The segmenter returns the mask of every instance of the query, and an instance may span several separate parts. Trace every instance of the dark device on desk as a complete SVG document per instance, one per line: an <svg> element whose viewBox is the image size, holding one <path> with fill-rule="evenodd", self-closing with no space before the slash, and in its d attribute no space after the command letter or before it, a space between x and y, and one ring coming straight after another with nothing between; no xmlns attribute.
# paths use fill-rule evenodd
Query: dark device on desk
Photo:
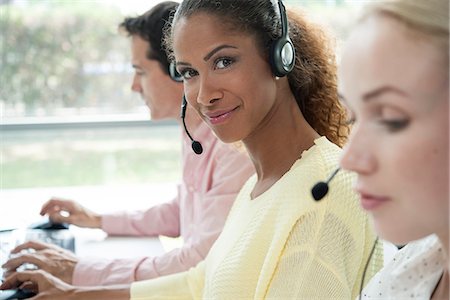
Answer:
<svg viewBox="0 0 450 300"><path fill-rule="evenodd" d="M68 229L70 224L64 223L58 223L54 222L47 218L43 220L32 224L31 224L25 233L25 240L35 240L42 241L47 243L54 244L70 251L75 252L75 240L73 235Z"/></svg>
<svg viewBox="0 0 450 300"><path fill-rule="evenodd" d="M32 229L51 230L58 230L67 229L69 228L69 224L65 223L58 223L54 222L49 219L45 219L42 221L36 222L32 224L27 228Z"/></svg>
<svg viewBox="0 0 450 300"><path fill-rule="evenodd" d="M36 295L35 293L30 290L26 289L12 289L10 290L0 290L0 300L6 300L21 299L25 299L30 298Z"/></svg>

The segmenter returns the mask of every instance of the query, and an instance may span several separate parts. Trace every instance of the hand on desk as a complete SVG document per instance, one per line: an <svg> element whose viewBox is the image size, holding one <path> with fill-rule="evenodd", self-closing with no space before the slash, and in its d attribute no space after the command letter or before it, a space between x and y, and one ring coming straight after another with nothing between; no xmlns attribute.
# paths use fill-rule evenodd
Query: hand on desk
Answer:
<svg viewBox="0 0 450 300"><path fill-rule="evenodd" d="M68 283L71 283L75 267L78 262L78 258L71 252L54 245L34 241L30 241L16 247L16 248L11 251L12 254L18 254L6 262L2 267L8 270L5 274L9 275L22 265L29 263L36 265L40 269L45 271ZM28 250L33 249L36 251L32 253L19 253L23 250Z"/></svg>
<svg viewBox="0 0 450 300"><path fill-rule="evenodd" d="M26 271L14 273L5 280L0 286L1 290L21 288L29 289L38 294L38 295L32 298L38 300L64 300L69 299L68 296L74 288L74 287L47 273L41 270L35 271Z"/></svg>
<svg viewBox="0 0 450 300"><path fill-rule="evenodd" d="M101 216L85 208L79 204L71 200L67 200L59 198L52 198L43 205L40 212L41 215L49 215L49 217L53 222L62 223L67 223L76 225L81 227L92 228L101 228ZM62 212L67 214L69 215L62 214Z"/></svg>

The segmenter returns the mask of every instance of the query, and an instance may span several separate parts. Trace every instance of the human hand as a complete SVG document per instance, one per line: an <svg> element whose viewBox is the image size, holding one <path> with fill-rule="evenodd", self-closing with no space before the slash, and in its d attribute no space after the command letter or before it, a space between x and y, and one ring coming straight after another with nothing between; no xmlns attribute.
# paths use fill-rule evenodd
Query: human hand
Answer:
<svg viewBox="0 0 450 300"><path fill-rule="evenodd" d="M68 300L75 289L74 287L47 273L41 270L36 271L26 271L14 273L5 280L0 286L0 290L22 288L26 288L38 294L29 300Z"/></svg>
<svg viewBox="0 0 450 300"><path fill-rule="evenodd" d="M78 262L78 258L71 252L55 245L43 243L35 241L29 241L18 246L11 251L11 254L16 254L1 267L7 269L6 275L9 275L19 267L27 263L35 265L39 269L43 270L64 281L67 283L72 283L73 274L75 267ZM23 250L29 250L32 249L36 252L23 253L19 253Z"/></svg>
<svg viewBox="0 0 450 300"><path fill-rule="evenodd" d="M94 228L101 228L101 215L95 213L85 208L79 204L71 200L67 200L59 198L52 198L43 205L40 212L41 215L48 215L50 219L54 222L61 223L67 223L76 225L81 227Z"/></svg>

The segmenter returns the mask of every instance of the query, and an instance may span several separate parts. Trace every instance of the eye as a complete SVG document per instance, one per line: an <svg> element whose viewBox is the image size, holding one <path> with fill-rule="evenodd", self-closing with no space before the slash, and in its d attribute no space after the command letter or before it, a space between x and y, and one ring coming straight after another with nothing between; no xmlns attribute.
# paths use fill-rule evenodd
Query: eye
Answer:
<svg viewBox="0 0 450 300"><path fill-rule="evenodd" d="M395 108L385 106L380 109L380 118L379 122L384 126L391 132L396 132L401 130L405 128L409 125L410 121L406 114Z"/></svg>
<svg viewBox="0 0 450 300"><path fill-rule="evenodd" d="M220 57L222 58L218 58L215 62L215 68L218 69L223 69L227 68L235 62L236 61L232 58L228 57Z"/></svg>
<svg viewBox="0 0 450 300"><path fill-rule="evenodd" d="M407 120L387 120L383 122L390 132L396 132L401 130L405 128L409 125L409 121Z"/></svg>
<svg viewBox="0 0 450 300"><path fill-rule="evenodd" d="M197 75L199 73L193 69L189 68L184 68L179 71L180 74L183 78L184 79L188 80Z"/></svg>
<svg viewBox="0 0 450 300"><path fill-rule="evenodd" d="M141 76L146 75L144 74L146 73L141 70L135 70L135 74L139 76Z"/></svg>

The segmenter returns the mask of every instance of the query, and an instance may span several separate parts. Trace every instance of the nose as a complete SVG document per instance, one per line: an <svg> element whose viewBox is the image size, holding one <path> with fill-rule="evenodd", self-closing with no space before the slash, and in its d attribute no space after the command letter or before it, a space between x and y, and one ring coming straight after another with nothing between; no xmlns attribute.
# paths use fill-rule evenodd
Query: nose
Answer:
<svg viewBox="0 0 450 300"><path fill-rule="evenodd" d="M376 161L375 157L373 153L373 149L371 142L371 138L366 134L354 127L350 135L349 139L347 143L344 147L342 155L340 161L340 166L344 169L355 172L362 175L367 175L375 171L377 167Z"/></svg>
<svg viewBox="0 0 450 300"><path fill-rule="evenodd" d="M202 76L199 81L199 89L197 97L197 102L205 106L209 106L219 100L223 97L223 93L220 90L219 86L217 85L213 76Z"/></svg>
<svg viewBox="0 0 450 300"><path fill-rule="evenodd" d="M135 92L140 93L142 92L142 86L141 86L139 77L136 73L133 77L131 88L131 90Z"/></svg>

